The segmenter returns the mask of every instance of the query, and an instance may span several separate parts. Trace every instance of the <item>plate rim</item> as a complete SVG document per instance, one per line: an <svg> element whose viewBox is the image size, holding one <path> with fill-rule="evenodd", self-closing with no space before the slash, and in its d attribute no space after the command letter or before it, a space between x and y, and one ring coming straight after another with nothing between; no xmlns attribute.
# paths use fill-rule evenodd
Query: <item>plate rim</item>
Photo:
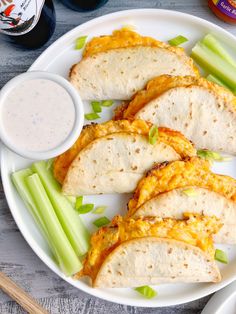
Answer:
<svg viewBox="0 0 236 314"><path fill-rule="evenodd" d="M1 147L1 173L4 193L10 210L16 224L25 240L29 245L30 247L43 263L61 278L76 288L89 294L104 300L115 303L139 307L144 307L148 308L153 307L164 307L182 304L190 302L204 297L223 288L235 280L236 280L236 274L220 283L215 286L210 286L205 288L203 293L197 291L188 296L182 296L177 299L174 297L170 300L166 300L162 301L157 299L150 300L142 299L125 299L121 296L113 296L104 294L103 290L94 289L85 285L78 287L75 283L76 281L69 277L66 277L52 262L45 252L40 248L35 240L31 237L29 232L20 224L20 220L17 216L17 208L11 194L9 174L4 169L5 160L4 157L10 151L5 147ZM83 31L83 29L94 25L98 22L105 22L113 18L125 17L130 14L151 14L155 13L162 15L168 14L168 18L173 17L182 17L192 22L193 21L200 23L224 34L231 38L236 44L236 37L226 30L217 25L202 18L198 17L183 12L161 9L152 9L149 8L145 9L139 9L123 10L116 12L106 14L95 18L82 24L77 26L60 37L47 48L40 55L33 63L28 70L29 71L39 70L38 65L45 56L52 51L65 40L68 40L78 33Z"/></svg>

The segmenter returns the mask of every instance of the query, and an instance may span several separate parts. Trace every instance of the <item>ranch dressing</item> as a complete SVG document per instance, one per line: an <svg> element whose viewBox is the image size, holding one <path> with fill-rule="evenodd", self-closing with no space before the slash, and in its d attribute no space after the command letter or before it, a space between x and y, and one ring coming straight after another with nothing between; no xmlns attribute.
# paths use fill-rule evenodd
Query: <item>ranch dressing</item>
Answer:
<svg viewBox="0 0 236 314"><path fill-rule="evenodd" d="M19 84L8 93L4 101L2 109L2 122L6 133L12 144L28 151L39 152L51 150L61 144L67 137L73 128L75 120L75 111L74 104L71 97L67 91L56 82L46 79L30 79Z"/></svg>

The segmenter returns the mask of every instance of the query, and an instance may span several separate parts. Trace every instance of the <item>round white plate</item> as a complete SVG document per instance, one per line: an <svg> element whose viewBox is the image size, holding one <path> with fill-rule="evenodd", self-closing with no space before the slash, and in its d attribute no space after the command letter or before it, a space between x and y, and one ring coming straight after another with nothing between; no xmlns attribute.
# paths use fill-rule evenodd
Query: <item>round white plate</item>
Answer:
<svg viewBox="0 0 236 314"><path fill-rule="evenodd" d="M41 259L44 263L62 278L74 286L92 295L111 301L128 305L150 307L157 307L168 306L188 302L197 299L214 292L225 286L236 279L236 247L231 246L223 246L223 249L228 252L230 263L227 265L219 265L222 271L223 281L217 284L163 284L155 287L158 293L156 298L149 300L145 299L132 289L94 289L90 287L86 281L81 280L77 281L65 277L54 262L51 256L50 251L46 243L40 234L33 220L17 194L10 180L10 174L14 171L28 166L32 161L22 159L22 158L3 148L1 158L1 170L4 189L12 214L21 232L34 251ZM229 45L236 47L236 39L231 35L222 29L204 20L188 15L182 13L163 10L145 9L138 10L124 11L111 14L95 19L75 28L51 45L35 62L29 70L43 70L53 72L61 75L67 77L70 68L74 63L78 62L81 56L81 51L75 50L74 47L75 39L80 36L87 35L91 38L98 35L109 34L114 30L122 27L123 25L130 24L134 25L139 33L150 36L165 41L180 34L189 38L189 42L183 46L189 51L193 44L199 39L209 32L215 33L219 36ZM111 218L118 213L124 214L129 195L100 195L96 196L85 197L85 202L93 203L96 205L107 205L106 215ZM228 174L236 178L236 160L235 158L231 162L216 164L213 168L218 172ZM98 217L93 214L83 215L83 220L91 231L95 229L92 225L92 221ZM113 108L105 108L102 117L99 122L109 119L112 115ZM89 104L85 104L85 111L90 111Z"/></svg>
<svg viewBox="0 0 236 314"><path fill-rule="evenodd" d="M236 281L235 281L223 289L222 289L213 296L208 302L201 313L202 314L235 314L236 312Z"/></svg>

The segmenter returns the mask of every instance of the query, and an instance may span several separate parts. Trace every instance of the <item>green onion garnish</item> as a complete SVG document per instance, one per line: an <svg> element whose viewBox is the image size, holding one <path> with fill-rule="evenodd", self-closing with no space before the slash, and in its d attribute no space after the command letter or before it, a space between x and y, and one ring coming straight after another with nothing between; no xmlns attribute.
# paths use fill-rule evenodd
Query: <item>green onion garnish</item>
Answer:
<svg viewBox="0 0 236 314"><path fill-rule="evenodd" d="M76 198L75 205L75 209L77 210L82 206L83 202L83 196L80 196Z"/></svg>
<svg viewBox="0 0 236 314"><path fill-rule="evenodd" d="M114 101L112 100L105 100L101 102L101 106L105 107L109 107L113 105Z"/></svg>
<svg viewBox="0 0 236 314"><path fill-rule="evenodd" d="M189 40L185 37L181 35L178 36L174 38L169 40L168 43L172 46L177 46L188 41Z"/></svg>
<svg viewBox="0 0 236 314"><path fill-rule="evenodd" d="M100 117L97 113L93 112L95 113L89 113L84 115L86 120L95 120L100 118Z"/></svg>
<svg viewBox="0 0 236 314"><path fill-rule="evenodd" d="M106 216L102 216L104 217L99 218L93 222L94 225L99 228L100 227L101 227L108 224L110 221Z"/></svg>
<svg viewBox="0 0 236 314"><path fill-rule="evenodd" d="M92 101L91 104L92 107L94 112L97 113L98 113L102 112L102 108L101 107L100 102L96 101Z"/></svg>
<svg viewBox="0 0 236 314"><path fill-rule="evenodd" d="M157 292L155 290L148 286L140 286L142 287L138 287L133 290L135 290L144 296L145 298L150 299L156 296L157 296Z"/></svg>
<svg viewBox="0 0 236 314"><path fill-rule="evenodd" d="M159 135L158 128L156 125L153 125L149 131L149 142L151 145L155 145L157 141L158 135Z"/></svg>
<svg viewBox="0 0 236 314"><path fill-rule="evenodd" d="M82 36L78 38L77 37L75 45L75 49L79 50L83 48L85 44L86 40L88 36Z"/></svg>
<svg viewBox="0 0 236 314"><path fill-rule="evenodd" d="M210 160L210 161L214 160L218 161L222 161L223 158L222 157L219 153L216 152L203 149L197 151L197 156L203 159Z"/></svg>
<svg viewBox="0 0 236 314"><path fill-rule="evenodd" d="M214 256L215 260L216 260L222 263L228 264L228 259L227 254L223 251L219 249L216 249L215 252L215 258Z"/></svg>
<svg viewBox="0 0 236 314"><path fill-rule="evenodd" d="M188 188L190 189L183 190L182 193L188 196L192 197L197 196L196 190L192 188Z"/></svg>
<svg viewBox="0 0 236 314"><path fill-rule="evenodd" d="M93 214L103 214L105 210L107 207L108 206L100 206L96 208L93 212Z"/></svg>
<svg viewBox="0 0 236 314"><path fill-rule="evenodd" d="M77 212L80 214L85 214L91 211L92 209L93 211L94 205L95 204L86 204L82 205L78 208L76 208Z"/></svg>

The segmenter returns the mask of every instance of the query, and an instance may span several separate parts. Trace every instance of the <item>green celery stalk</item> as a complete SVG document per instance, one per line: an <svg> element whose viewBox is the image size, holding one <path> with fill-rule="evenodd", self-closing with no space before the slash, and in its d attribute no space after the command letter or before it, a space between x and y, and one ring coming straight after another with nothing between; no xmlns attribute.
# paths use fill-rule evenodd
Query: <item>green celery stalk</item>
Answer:
<svg viewBox="0 0 236 314"><path fill-rule="evenodd" d="M66 196L62 195L61 191L61 187L55 179L51 170L46 168L46 161L41 161L33 164L32 166L32 170L39 175L40 178L50 200L54 208L56 214L61 224L63 229L69 240L73 248L77 255L82 256L88 251L89 247L89 243L90 235L78 214L74 209L69 201Z"/></svg>
<svg viewBox="0 0 236 314"><path fill-rule="evenodd" d="M219 79L215 76L211 74L210 74L206 77L208 81L215 83L219 85L228 89L229 89L229 87Z"/></svg>
<svg viewBox="0 0 236 314"><path fill-rule="evenodd" d="M33 199L38 212L47 230L50 242L54 248L56 253L59 265L63 272L68 276L72 275L80 271L82 267L82 265L79 259L73 249L65 234L59 221L55 213L51 203L41 182L38 174L33 174L25 178L26 184L29 191Z"/></svg>
<svg viewBox="0 0 236 314"><path fill-rule="evenodd" d="M221 42L218 41L216 37L215 37L211 34L207 34L201 41L201 43L208 47L208 48L214 52L220 57L229 63L233 66L236 67L236 62L222 45Z"/></svg>
<svg viewBox="0 0 236 314"><path fill-rule="evenodd" d="M192 54L191 55L194 60L210 73L214 74L216 76L221 80L225 82L228 86L234 90L236 90L236 81L235 68L231 67L233 66L220 57L204 45L200 43L197 43L192 50Z"/></svg>
<svg viewBox="0 0 236 314"><path fill-rule="evenodd" d="M33 199L27 187L25 180L28 176L32 175L33 173L31 169L27 168L13 173L11 177L14 184L18 193L31 213L37 224L41 230L44 234L44 235L48 240L48 235L47 230L42 219L41 218L37 210L37 208Z"/></svg>

